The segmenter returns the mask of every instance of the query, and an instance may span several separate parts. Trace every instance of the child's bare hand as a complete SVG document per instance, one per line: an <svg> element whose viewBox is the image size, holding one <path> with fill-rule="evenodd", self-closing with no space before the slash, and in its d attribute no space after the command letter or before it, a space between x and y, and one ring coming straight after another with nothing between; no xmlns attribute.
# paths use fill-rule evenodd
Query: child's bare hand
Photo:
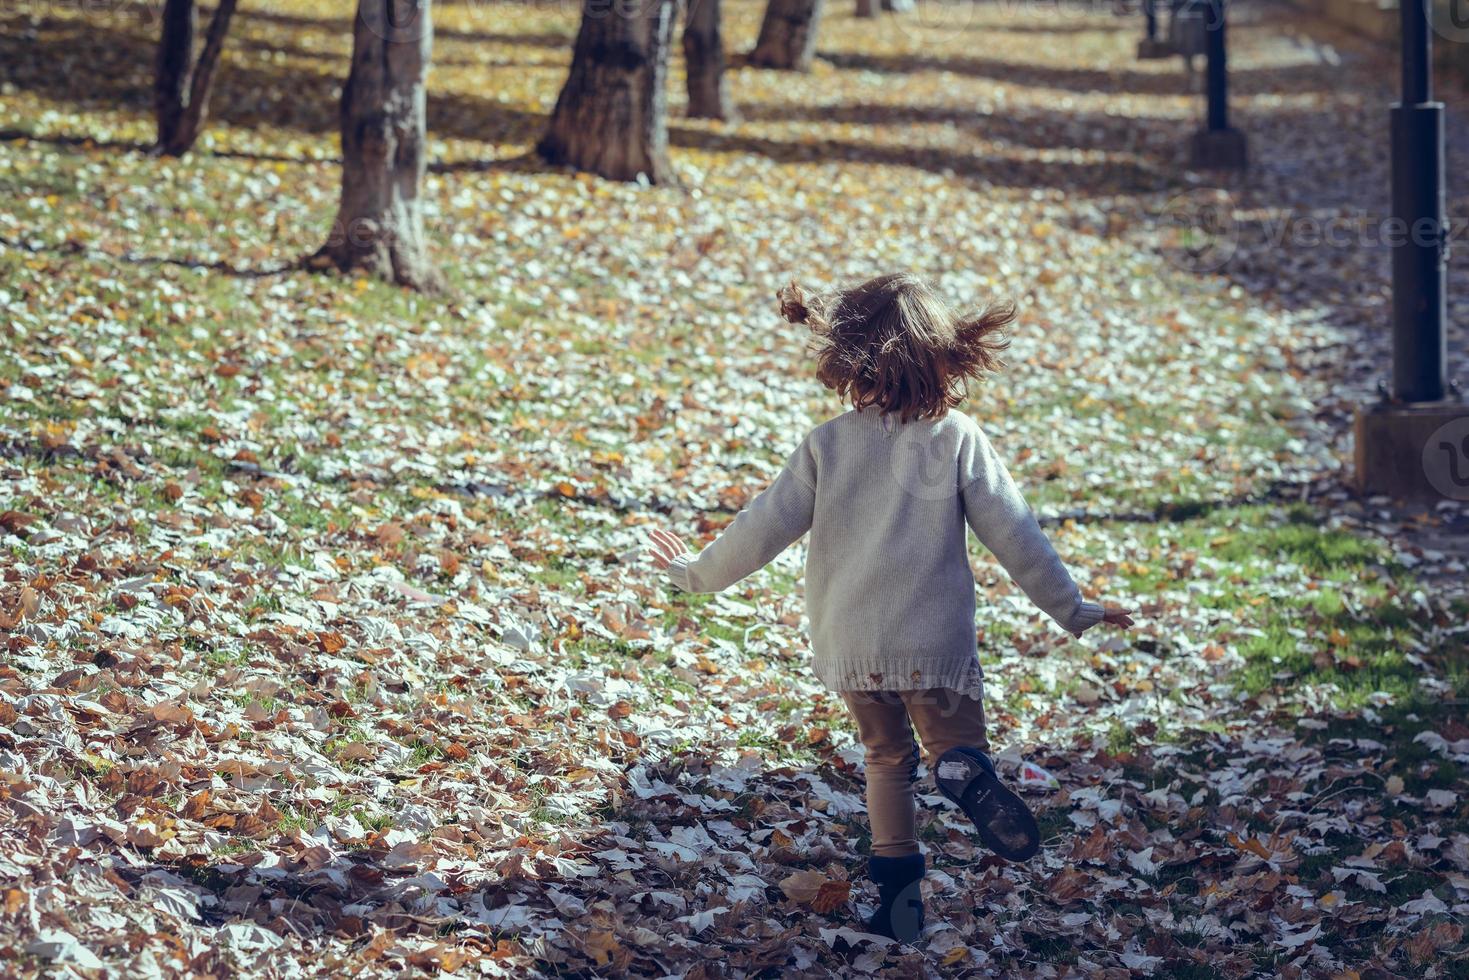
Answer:
<svg viewBox="0 0 1469 980"><path fill-rule="evenodd" d="M676 557L688 553L689 550L681 539L674 535L659 528L650 528L648 532L649 543L646 550L659 569L666 569Z"/></svg>
<svg viewBox="0 0 1469 980"><path fill-rule="evenodd" d="M1115 605L1106 605L1101 623L1121 628L1131 628L1134 624L1131 614L1132 609ZM1082 633L1074 633L1077 638L1081 637Z"/></svg>

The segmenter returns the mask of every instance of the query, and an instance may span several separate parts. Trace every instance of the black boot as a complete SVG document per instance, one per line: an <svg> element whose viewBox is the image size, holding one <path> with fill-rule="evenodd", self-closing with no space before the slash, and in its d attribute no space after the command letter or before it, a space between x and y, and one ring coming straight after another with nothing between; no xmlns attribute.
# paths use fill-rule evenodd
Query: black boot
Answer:
<svg viewBox="0 0 1469 980"><path fill-rule="evenodd" d="M935 771L935 782L943 794L962 809L974 823L982 840L992 850L1009 861L1024 861L1035 855L1040 847L1039 828L1034 816L1022 800L998 780L993 763L986 754L977 748L960 746L949 750L939 758Z"/></svg>
<svg viewBox="0 0 1469 980"><path fill-rule="evenodd" d="M869 859L869 874L879 888L880 904L868 922L869 932L907 943L913 942L923 930L924 917L921 883L925 873L925 860L922 853L895 858L873 857Z"/></svg>

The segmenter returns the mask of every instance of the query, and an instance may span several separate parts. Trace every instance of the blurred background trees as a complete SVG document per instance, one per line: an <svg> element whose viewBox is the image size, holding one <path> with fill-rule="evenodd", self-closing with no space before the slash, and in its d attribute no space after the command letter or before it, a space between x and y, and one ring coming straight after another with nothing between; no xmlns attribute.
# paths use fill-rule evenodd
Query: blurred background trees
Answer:
<svg viewBox="0 0 1469 980"><path fill-rule="evenodd" d="M568 73L535 151L545 160L613 180L664 183L672 180L667 132L669 60L676 19L683 12L682 48L686 69L687 115L730 122L739 115L730 94L720 0L637 0L631 3L585 0ZM430 0L360 0L354 21L352 54L339 104L342 160L339 210L325 244L305 262L311 268L369 273L410 288L432 290L441 285L425 250L419 187L425 168L427 80L432 48ZM238 0L218 0L201 45L196 0L164 0L153 76L157 153L178 156L189 151L206 125L211 90ZM754 66L808 72L814 59L824 0L768 0L755 45L745 60ZM864 18L911 7L912 0L857 0L856 15Z"/></svg>
<svg viewBox="0 0 1469 980"><path fill-rule="evenodd" d="M440 287L440 277L431 266L425 249L419 187L425 169L426 79L432 49L431 0L360 0L355 21L352 61L341 104L342 179L339 210L326 243L310 262L314 266L366 272L411 288L433 291Z"/></svg>
<svg viewBox="0 0 1469 980"><path fill-rule="evenodd" d="M154 90L157 127L157 152L172 156L182 155L192 147L207 119L208 102L224 41L238 0L220 0L213 15L201 50L196 61L194 53L197 16L196 0L166 0L161 17L161 32L157 53Z"/></svg>
<svg viewBox="0 0 1469 980"><path fill-rule="evenodd" d="M687 75L688 116L731 121L734 115L725 74L726 62L723 46L720 0L687 0L686 22L682 41Z"/></svg>
<svg viewBox="0 0 1469 980"><path fill-rule="evenodd" d="M610 5L604 0L586 0L568 76L559 96L547 130L536 150L549 162L567 165L618 181L642 178L654 183L668 181L672 175L667 153L666 114L666 80L669 50L676 10L674 0L642 0L627 8Z"/></svg>
<svg viewBox="0 0 1469 980"><path fill-rule="evenodd" d="M815 53L817 31L825 0L769 0L756 45L749 57L750 64L785 70L808 71Z"/></svg>

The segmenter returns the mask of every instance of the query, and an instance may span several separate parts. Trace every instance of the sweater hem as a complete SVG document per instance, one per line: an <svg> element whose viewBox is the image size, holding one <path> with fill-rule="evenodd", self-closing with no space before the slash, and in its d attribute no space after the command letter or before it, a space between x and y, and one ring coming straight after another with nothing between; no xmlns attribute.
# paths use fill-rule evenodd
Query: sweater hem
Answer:
<svg viewBox="0 0 1469 980"><path fill-rule="evenodd" d="M982 699L984 674L976 655L963 660L943 659L878 657L817 662L812 666L817 678L829 689L836 692L855 691L910 691L946 688Z"/></svg>

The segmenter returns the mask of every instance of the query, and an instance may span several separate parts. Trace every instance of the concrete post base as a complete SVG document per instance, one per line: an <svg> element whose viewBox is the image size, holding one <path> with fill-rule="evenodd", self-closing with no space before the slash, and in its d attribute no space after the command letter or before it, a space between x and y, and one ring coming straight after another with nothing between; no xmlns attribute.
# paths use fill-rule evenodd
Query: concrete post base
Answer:
<svg viewBox="0 0 1469 980"><path fill-rule="evenodd" d="M1201 129L1192 136L1190 143L1191 166L1198 169L1245 169L1248 161L1247 139L1243 133L1235 129L1219 130Z"/></svg>
<svg viewBox="0 0 1469 980"><path fill-rule="evenodd" d="M1412 405L1377 404L1359 407L1355 416L1355 480L1358 491L1365 495L1384 495L1397 500L1430 503L1446 500L1469 501L1469 404L1455 401Z"/></svg>
<svg viewBox="0 0 1469 980"><path fill-rule="evenodd" d="M1156 60L1171 57L1178 53L1176 48L1169 40L1158 38L1144 38L1138 41L1137 50L1137 59L1142 60Z"/></svg>

